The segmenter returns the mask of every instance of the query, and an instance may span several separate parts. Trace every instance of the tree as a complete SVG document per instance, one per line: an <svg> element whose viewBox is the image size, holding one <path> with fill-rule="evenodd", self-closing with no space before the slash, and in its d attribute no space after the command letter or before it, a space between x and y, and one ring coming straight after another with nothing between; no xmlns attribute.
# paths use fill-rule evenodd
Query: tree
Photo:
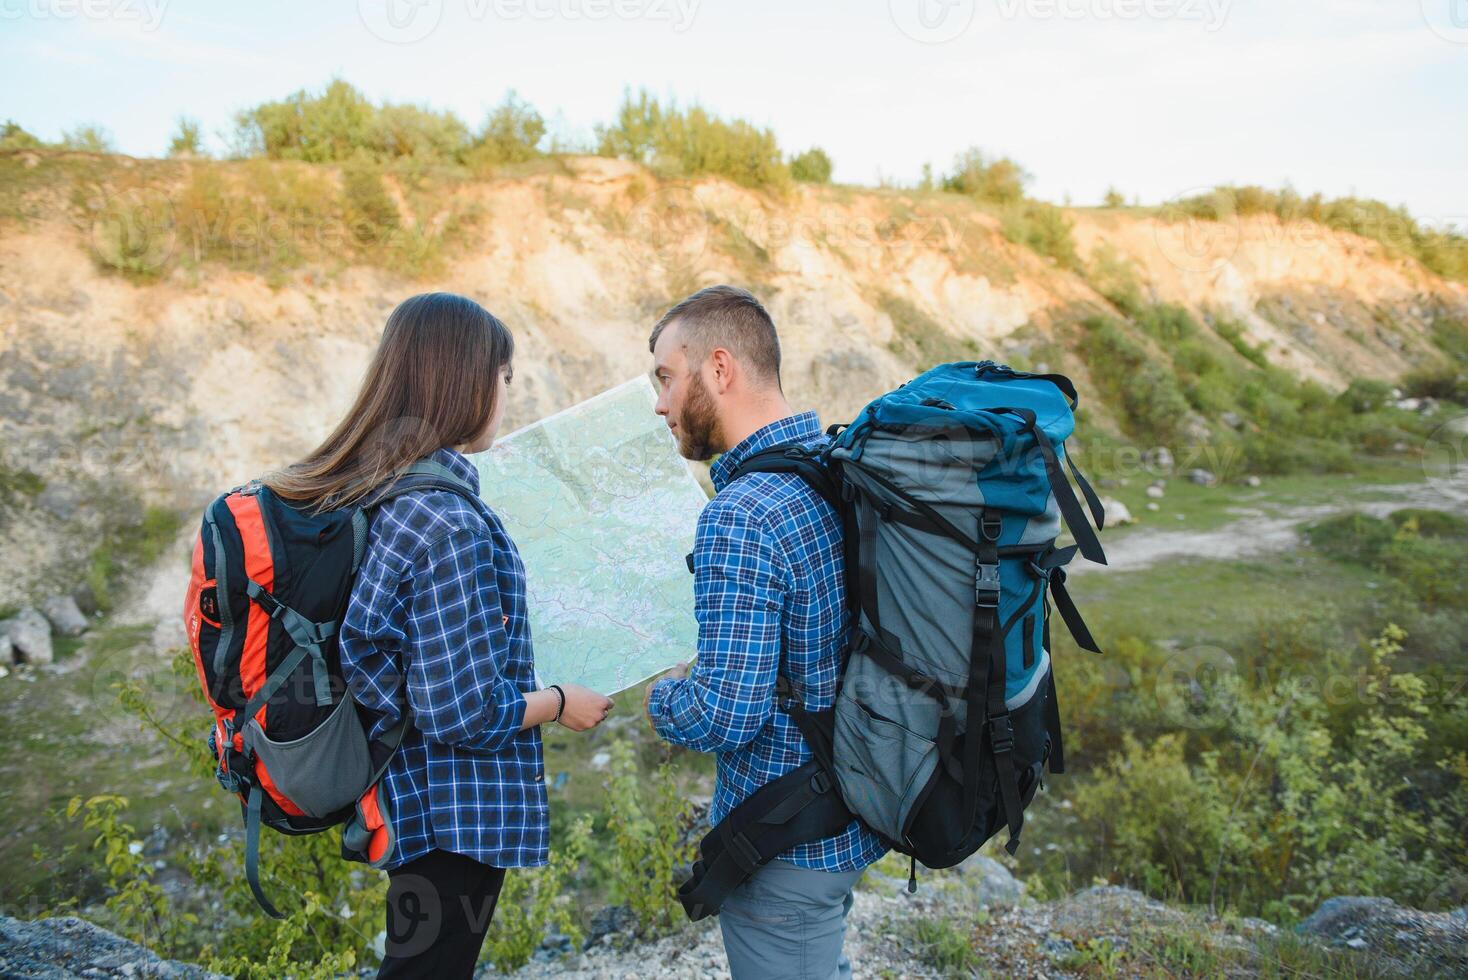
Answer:
<svg viewBox="0 0 1468 980"><path fill-rule="evenodd" d="M833 165L829 156L820 147L815 147L791 159L790 164L791 176L797 181L812 183L829 183L832 175Z"/></svg>
<svg viewBox="0 0 1468 980"><path fill-rule="evenodd" d="M1031 176L1018 164L1007 157L991 159L980 149L972 148L956 156L954 172L943 179L943 188L982 200L1000 203L1013 203L1023 199L1025 186Z"/></svg>
<svg viewBox="0 0 1468 980"><path fill-rule="evenodd" d="M176 129L170 140L167 156L189 158L206 156L202 143L202 129L198 120L182 115L178 120Z"/></svg>

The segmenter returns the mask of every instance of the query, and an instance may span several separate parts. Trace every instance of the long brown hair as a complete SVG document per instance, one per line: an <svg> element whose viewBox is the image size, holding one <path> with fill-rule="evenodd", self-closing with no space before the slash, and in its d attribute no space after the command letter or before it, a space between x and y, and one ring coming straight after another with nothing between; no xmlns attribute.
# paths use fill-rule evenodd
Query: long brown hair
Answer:
<svg viewBox="0 0 1468 980"><path fill-rule="evenodd" d="M509 371L514 347L508 327L477 303L457 294L438 292L412 296L393 309L352 408L325 441L303 459L262 478L262 482L281 498L306 505L318 512L355 503L415 461L442 447L469 443L483 431L495 409L499 374Z"/></svg>

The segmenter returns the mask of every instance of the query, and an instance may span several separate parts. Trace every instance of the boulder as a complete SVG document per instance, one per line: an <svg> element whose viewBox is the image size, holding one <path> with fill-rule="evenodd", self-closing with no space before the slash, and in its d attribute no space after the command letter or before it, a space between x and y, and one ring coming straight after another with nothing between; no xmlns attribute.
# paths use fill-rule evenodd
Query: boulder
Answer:
<svg viewBox="0 0 1468 980"><path fill-rule="evenodd" d="M1124 503L1111 497L1106 497L1101 499L1102 506L1104 510L1106 523L1108 527L1114 526L1118 527L1136 523L1135 519Z"/></svg>
<svg viewBox="0 0 1468 980"><path fill-rule="evenodd" d="M1158 446L1143 452L1142 457L1143 464L1151 469L1165 472L1169 472L1173 469L1175 462L1173 455L1166 446Z"/></svg>
<svg viewBox="0 0 1468 980"><path fill-rule="evenodd" d="M1216 485L1218 481L1216 476L1210 470L1196 468L1189 471L1188 476L1189 480L1193 483L1200 486L1212 486Z"/></svg>
<svg viewBox="0 0 1468 980"><path fill-rule="evenodd" d="M212 973L198 966L163 959L154 952L77 917L44 918L30 922L0 915L0 976L35 978L39 980L78 980L82 978L166 978L170 980L224 980L223 975Z"/></svg>
<svg viewBox="0 0 1468 980"><path fill-rule="evenodd" d="M44 601L41 610L45 617L50 623L54 632L64 636L77 636L86 631L89 624L74 598L69 595L56 595Z"/></svg>
<svg viewBox="0 0 1468 980"><path fill-rule="evenodd" d="M88 584L83 583L72 590L71 596L78 607L84 615L91 616L99 612L99 605L92 587Z"/></svg>
<svg viewBox="0 0 1468 980"><path fill-rule="evenodd" d="M22 661L33 664L51 664L54 658L50 624L42 614L33 607L27 607L13 618L0 623L0 632L7 634L14 650L13 656L17 662Z"/></svg>
<svg viewBox="0 0 1468 980"><path fill-rule="evenodd" d="M1024 885L1016 879L1006 867L992 858L975 853L954 869L963 888L983 907L998 905L1016 905L1023 899Z"/></svg>
<svg viewBox="0 0 1468 980"><path fill-rule="evenodd" d="M1163 497L1165 492L1161 486L1151 485L1146 488L1145 492L1147 497L1155 500Z"/></svg>
<svg viewBox="0 0 1468 980"><path fill-rule="evenodd" d="M1352 949L1367 950L1411 965L1423 975L1446 976L1468 976L1468 917L1459 910L1452 912L1426 912L1402 906L1390 899L1378 897L1346 896L1328 899L1295 928L1298 933L1319 938L1331 944Z"/></svg>
<svg viewBox="0 0 1468 980"><path fill-rule="evenodd" d="M1245 480L1246 485L1251 488L1257 488L1262 485L1262 481L1260 477L1256 475L1249 475Z"/></svg>

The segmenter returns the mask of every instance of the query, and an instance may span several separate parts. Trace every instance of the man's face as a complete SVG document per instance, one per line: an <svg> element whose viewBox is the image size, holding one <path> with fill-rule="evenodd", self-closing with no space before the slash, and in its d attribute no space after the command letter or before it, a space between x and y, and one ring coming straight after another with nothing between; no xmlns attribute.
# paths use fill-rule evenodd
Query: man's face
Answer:
<svg viewBox="0 0 1468 980"><path fill-rule="evenodd" d="M658 394L655 412L666 420L677 441L680 454L689 459L704 461L723 450L716 403L703 378L703 365L691 365L679 336L679 325L676 321L662 330L655 347L653 377Z"/></svg>

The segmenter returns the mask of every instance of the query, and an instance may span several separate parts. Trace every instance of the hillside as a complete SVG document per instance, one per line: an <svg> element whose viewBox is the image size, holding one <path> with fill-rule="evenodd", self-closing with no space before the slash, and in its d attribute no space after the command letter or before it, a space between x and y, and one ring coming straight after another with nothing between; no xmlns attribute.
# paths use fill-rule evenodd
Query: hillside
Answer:
<svg viewBox="0 0 1468 980"><path fill-rule="evenodd" d="M594 157L556 158L492 180L390 173L364 197L350 172L290 163L156 161L26 150L0 155L0 528L0 562L21 572L0 582L0 609L72 585L105 537L146 522L145 503L172 510L292 458L321 437L346 406L388 311L405 295L429 289L457 290L481 300L509 323L517 336L516 382L505 425L513 428L647 369L647 330L662 308L698 286L722 280L747 284L764 296L783 334L786 389L793 401L836 421L936 359L993 357L1027 367L1046 361L1088 380L1085 359L1075 354L1075 325L1088 314L1119 313L1105 296L1130 287L1148 304L1179 303L1206 324L1230 322L1230 343L1335 391L1357 378L1395 379L1412 369L1443 364L1442 325L1463 322L1468 286L1445 282L1372 240L1260 215L1229 223L1178 221L1139 209L1067 211L1081 263L1074 272L1004 237L999 218L958 194L800 185L777 195L713 179L663 183L631 163ZM344 187L344 210L322 203Z"/></svg>

